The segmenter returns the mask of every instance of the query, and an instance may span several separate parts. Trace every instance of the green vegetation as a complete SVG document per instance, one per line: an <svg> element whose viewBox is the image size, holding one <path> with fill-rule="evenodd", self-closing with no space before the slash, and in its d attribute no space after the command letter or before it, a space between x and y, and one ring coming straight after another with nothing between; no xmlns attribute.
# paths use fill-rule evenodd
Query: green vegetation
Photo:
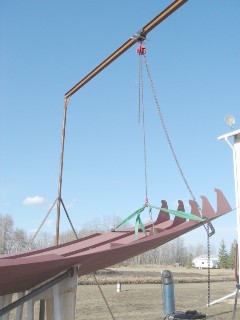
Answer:
<svg viewBox="0 0 240 320"><path fill-rule="evenodd" d="M227 253L225 241L222 239L222 241L221 241L218 255L219 259L219 266L220 268L229 269L229 268L234 269L235 265L236 250L237 242L235 239L231 246L229 254L228 251Z"/></svg>

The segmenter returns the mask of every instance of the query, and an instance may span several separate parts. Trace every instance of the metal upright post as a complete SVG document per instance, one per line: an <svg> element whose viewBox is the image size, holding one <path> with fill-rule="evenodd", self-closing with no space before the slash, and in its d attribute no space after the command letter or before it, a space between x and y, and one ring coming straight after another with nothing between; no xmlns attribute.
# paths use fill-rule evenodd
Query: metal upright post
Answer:
<svg viewBox="0 0 240 320"><path fill-rule="evenodd" d="M237 220L237 224L238 242L238 276L240 276L240 265L239 261L240 255L240 129L239 132L234 135L233 155L234 167L235 187L236 204Z"/></svg>
<svg viewBox="0 0 240 320"><path fill-rule="evenodd" d="M233 164L234 170L235 190L236 205L237 221L237 229L238 249L238 263L239 261L240 253L240 130L236 130L222 136L218 137L218 140L225 140L231 148L233 152ZM239 262L238 264L238 275L240 275L240 264ZM233 145L228 139L231 137L233 137Z"/></svg>
<svg viewBox="0 0 240 320"><path fill-rule="evenodd" d="M56 245L60 244L59 243L59 235L60 215L61 199L62 187L62 183L63 165L64 155L65 135L66 125L67 109L69 98L65 98L64 103L64 111L62 129L62 136L61 145L60 162L59 177L58 192L57 211L56 230Z"/></svg>
<svg viewBox="0 0 240 320"><path fill-rule="evenodd" d="M236 205L237 221L237 228L238 250L238 278L239 280L240 272L240 265L239 261L240 255L240 130L236 130L222 136L218 137L218 140L225 140L227 143L231 148L233 152L233 159L235 190ZM237 283L236 290L232 293L226 296L212 302L208 305L212 305L235 295L235 308L236 308L237 297L239 292L239 283ZM233 137L233 145L228 139L231 137ZM236 310L234 309L233 318L231 319L235 319L235 314Z"/></svg>

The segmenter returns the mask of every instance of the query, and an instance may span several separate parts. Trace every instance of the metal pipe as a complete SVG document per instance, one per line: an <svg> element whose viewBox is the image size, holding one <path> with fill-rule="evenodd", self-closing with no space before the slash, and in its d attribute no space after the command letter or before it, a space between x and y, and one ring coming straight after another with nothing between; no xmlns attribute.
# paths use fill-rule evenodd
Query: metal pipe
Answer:
<svg viewBox="0 0 240 320"><path fill-rule="evenodd" d="M228 144L232 150L233 158L234 179L235 189L235 195L237 219L237 233L238 241L237 239L238 244L237 259L237 264L236 268L238 268L237 273L238 277L238 281L239 281L240 271L240 264L239 262L240 256L240 207L240 128L239 130L233 131L227 134L218 137L218 141L224 139ZM228 139L232 136L234 141L233 146ZM230 295L221 299L222 300L223 300L229 297ZM232 294L231 295L234 295L234 293ZM216 301L213 302L216 303Z"/></svg>
<svg viewBox="0 0 240 320"><path fill-rule="evenodd" d="M174 286L173 276L170 270L164 270L161 275L162 290L163 302L163 309L164 315L173 314L171 313L175 312L175 305Z"/></svg>
<svg viewBox="0 0 240 320"><path fill-rule="evenodd" d="M65 138L66 122L67 112L67 108L69 100L69 98L65 98L64 103L64 111L62 129L62 136L61 145L60 162L59 177L58 192L57 211L56 230L56 239L55 241L57 246L59 243L59 235L60 215L61 198L62 186L62 182L63 168L64 152Z"/></svg>
<svg viewBox="0 0 240 320"><path fill-rule="evenodd" d="M216 304L233 296L237 293L236 292L235 290L234 292L223 297L214 301L213 301L206 306L210 306Z"/></svg>
<svg viewBox="0 0 240 320"><path fill-rule="evenodd" d="M57 277L51 280L43 285L32 291L26 295L14 302L8 305L0 310L0 317L8 313L12 310L16 308L26 302L32 299L43 292L49 289L56 284L69 277L72 277L74 272L74 269L69 269L69 270Z"/></svg>
<svg viewBox="0 0 240 320"><path fill-rule="evenodd" d="M189 0L176 0L172 3L153 19L145 26L141 30L140 32L132 37L128 40L114 52L108 57L92 71L87 75L68 91L65 95L66 98L69 98L88 82L105 68L116 59L136 43L142 37L146 37L147 34L158 25L185 3Z"/></svg>
<svg viewBox="0 0 240 320"><path fill-rule="evenodd" d="M220 140L224 139L228 144L231 147L233 155L233 166L234 174L235 194L236 207L237 219L237 234L238 240L237 238L238 244L238 276L240 276L240 264L239 262L240 256L240 208L240 129L221 136L217 138ZM234 141L233 146L228 139L232 136Z"/></svg>
<svg viewBox="0 0 240 320"><path fill-rule="evenodd" d="M237 230L238 248L238 276L240 276L240 265L239 261L240 255L240 209L240 133L234 135L233 155L234 172L235 188L236 207L237 219Z"/></svg>
<svg viewBox="0 0 240 320"><path fill-rule="evenodd" d="M66 208L61 198L61 203L66 214L68 220L71 226L71 227L76 239L78 240L79 238L72 223Z"/></svg>

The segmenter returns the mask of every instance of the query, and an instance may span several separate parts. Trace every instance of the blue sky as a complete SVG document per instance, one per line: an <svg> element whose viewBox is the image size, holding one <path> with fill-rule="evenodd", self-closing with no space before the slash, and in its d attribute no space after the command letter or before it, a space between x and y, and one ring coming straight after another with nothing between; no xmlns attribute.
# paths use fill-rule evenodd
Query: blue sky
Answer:
<svg viewBox="0 0 240 320"><path fill-rule="evenodd" d="M167 6L171 1L164 0L100 1L18 1L1 1L0 7L1 49L0 92L1 96L0 133L1 158L0 163L0 213L13 215L15 226L29 231L37 228L57 195L62 120L64 95L68 90ZM217 137L229 131L223 120L226 114L233 114L236 118L235 128L239 130L240 108L240 45L239 38L240 22L239 18L240 4L239 0L189 0L186 4L151 32L146 43L148 59L156 91L174 148L186 177L197 199L201 204L200 195L206 195L215 207L215 187L220 188L234 208L235 202L232 151L226 143L217 141ZM142 129L138 124L138 58L135 45L71 98L68 109L62 197L74 224L77 229L93 219L103 216L117 215L124 218L142 206L145 196ZM159 206L161 199L167 199L170 208L175 208L177 199L183 199L186 203L190 197L175 165L163 132L145 70L143 74L146 119L149 201L154 205ZM230 244L236 237L236 213L234 212L215 222L216 234L213 239L215 246L223 237ZM205 229L191 233L186 237L186 243L205 242ZM55 232L55 210L49 218L44 231ZM62 212L61 231L70 228Z"/></svg>

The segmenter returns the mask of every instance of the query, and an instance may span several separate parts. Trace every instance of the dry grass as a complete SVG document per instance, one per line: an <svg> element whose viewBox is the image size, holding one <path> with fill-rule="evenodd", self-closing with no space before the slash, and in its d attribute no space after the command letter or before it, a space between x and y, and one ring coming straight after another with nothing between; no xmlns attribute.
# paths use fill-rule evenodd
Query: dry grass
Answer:
<svg viewBox="0 0 240 320"><path fill-rule="evenodd" d="M135 284L157 284L161 283L161 271L168 269L172 272L175 283L200 283L208 281L208 270L206 269L198 270L200 269L188 269L183 267L155 266L130 266L126 267L114 267L103 270L98 271L96 274L98 280L100 284L114 284L118 282L124 283ZM233 270L212 269L210 272L211 282L234 281L235 276ZM79 278L79 284L95 284L95 282L92 275L86 275Z"/></svg>
<svg viewBox="0 0 240 320"><path fill-rule="evenodd" d="M148 266L140 267L136 267L115 267L100 271L96 276L99 282L103 284L101 287L112 311L116 320L160 320L164 318L162 300L161 275L161 271L168 269L172 271L175 285L175 297L176 311L196 310L203 313L207 314L207 319L212 320L232 320L233 298L210 307L206 306L208 297L207 270L189 269L180 267L158 266ZM112 319L100 293L91 275L79 278L79 284L77 293L76 320L110 320ZM230 293L234 292L235 288L234 274L234 270L223 270L217 269L211 271L211 301L218 299ZM122 284L122 291L117 294L116 284L119 280ZM36 302L35 309L35 319L38 319L38 305ZM237 308L238 314L236 319L240 320L240 300ZM27 319L25 306L23 320ZM11 314L10 320L15 318Z"/></svg>
<svg viewBox="0 0 240 320"><path fill-rule="evenodd" d="M147 284L126 284L122 286L122 291L119 293L116 292L116 285L104 285L102 288L116 320L149 320L159 320L164 318L163 311L161 285ZM233 305L226 302L220 303L207 308L207 287L206 283L191 284L191 283L175 284L175 297L176 311L180 311L195 310L207 314L207 319L216 320L230 320L232 316ZM77 311L77 320L110 320L112 319L108 311L98 290L97 286L89 285L88 286L80 285L78 288ZM222 283L217 282L211 285L211 292L212 300L220 298L234 291L235 286L234 282ZM240 306L238 305L238 319L240 319Z"/></svg>
<svg viewBox="0 0 240 320"><path fill-rule="evenodd" d="M158 320L163 319L162 293L161 288L161 271L168 269L172 270L175 286L175 293L176 311L196 310L203 313L207 314L207 319L216 320L228 320L232 319L233 304L233 298L210 307L206 307L208 298L207 270L189 269L180 267L154 266L137 267L117 267L108 269L97 274L98 281L102 283L102 288L116 320L134 319L143 320ZM96 285L78 285L77 313L77 320L103 320L112 319L107 309ZM235 291L234 270L211 270L211 302ZM90 276L79 279L81 283L93 283ZM116 293L116 284L119 280L122 284L122 289L121 293ZM235 319L240 319L240 306L238 306L238 318Z"/></svg>

